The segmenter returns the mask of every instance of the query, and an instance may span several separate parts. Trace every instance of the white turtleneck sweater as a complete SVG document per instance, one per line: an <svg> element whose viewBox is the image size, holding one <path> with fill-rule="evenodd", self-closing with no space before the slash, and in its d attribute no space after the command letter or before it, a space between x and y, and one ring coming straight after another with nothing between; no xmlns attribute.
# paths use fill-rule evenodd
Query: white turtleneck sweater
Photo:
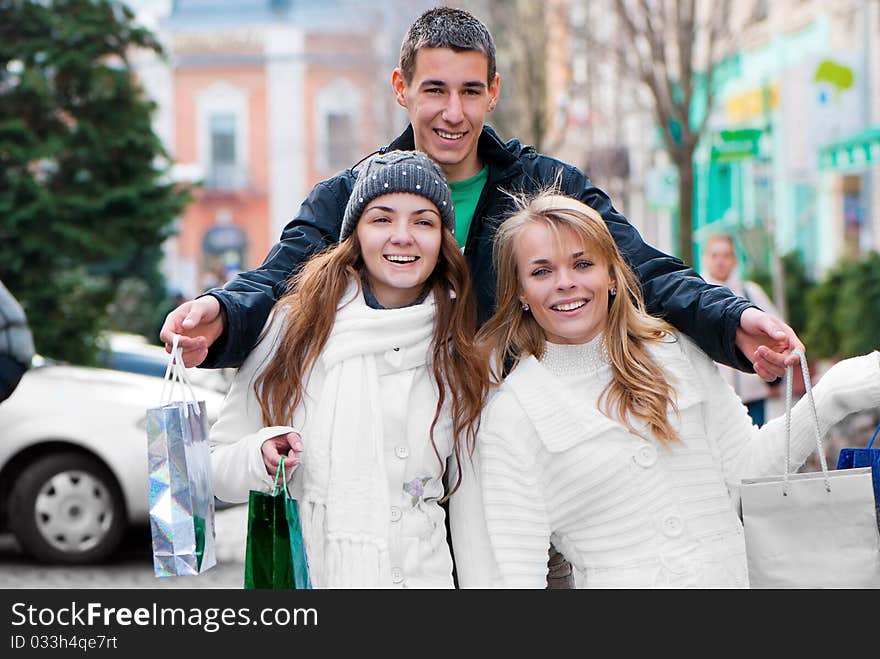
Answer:
<svg viewBox="0 0 880 659"><path fill-rule="evenodd" d="M462 496L482 499L486 529L470 528L456 535L468 543L454 549L483 560L484 585L545 588L547 547L551 541L573 565L577 587L748 587L743 528L738 515L740 478L783 473L785 458L784 417L772 421L760 429L752 425L744 407L708 357L685 336L675 336L652 346L650 352L676 389L679 417L672 417L681 440L665 443L637 436L599 412L596 402L612 374L600 341L574 346L549 345L541 362L532 357L522 360L487 404L478 438L474 465L481 487ZM837 363L814 388L822 434L851 411L880 406L880 352ZM806 399L795 404L792 415L792 464L800 465L816 446Z"/></svg>

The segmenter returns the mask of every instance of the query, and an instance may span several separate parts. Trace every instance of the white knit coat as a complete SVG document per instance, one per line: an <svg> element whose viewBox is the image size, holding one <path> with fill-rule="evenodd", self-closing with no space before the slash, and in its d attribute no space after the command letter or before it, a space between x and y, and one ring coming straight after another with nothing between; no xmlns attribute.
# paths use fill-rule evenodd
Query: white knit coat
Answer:
<svg viewBox="0 0 880 659"><path fill-rule="evenodd" d="M752 425L744 407L708 357L686 337L675 336L650 350L675 387L680 415L674 424L682 440L664 445L635 435L597 410L597 396L611 375L607 364L575 378L558 377L531 356L520 363L486 407L477 442L478 454L473 464L480 476L480 487L466 489L457 505L482 501L486 525L451 512L455 557L466 551L473 561L460 567L470 585L545 588L548 544L552 541L573 565L578 588L703 587L748 587L743 527L738 516L740 478L784 473L785 454L784 418L774 419L761 429ZM822 434L851 411L880 406L880 353L876 352L835 364L814 388ZM795 404L792 416L792 468L800 464L816 446L806 399Z"/></svg>

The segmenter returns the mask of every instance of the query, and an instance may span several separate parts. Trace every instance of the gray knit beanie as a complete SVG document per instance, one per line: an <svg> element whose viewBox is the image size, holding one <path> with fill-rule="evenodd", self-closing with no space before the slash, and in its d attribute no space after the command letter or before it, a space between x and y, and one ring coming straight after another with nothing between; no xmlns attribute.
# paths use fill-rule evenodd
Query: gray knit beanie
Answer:
<svg viewBox="0 0 880 659"><path fill-rule="evenodd" d="M353 231L363 211L372 200L385 194L401 192L411 193L423 196L435 204L439 210L443 224L454 233L455 223L451 192L444 176L437 165L424 153L417 151L398 151L375 154L357 168L355 184L345 210L339 238L340 242L346 239Z"/></svg>

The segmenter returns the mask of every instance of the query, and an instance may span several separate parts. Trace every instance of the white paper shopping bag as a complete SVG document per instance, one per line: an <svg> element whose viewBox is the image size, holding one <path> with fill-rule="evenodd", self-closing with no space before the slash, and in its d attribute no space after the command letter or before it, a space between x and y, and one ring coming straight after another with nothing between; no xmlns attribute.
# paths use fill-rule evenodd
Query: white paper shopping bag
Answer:
<svg viewBox="0 0 880 659"><path fill-rule="evenodd" d="M805 357L801 354L801 365L812 412L822 472L791 474L788 455L785 475L742 480L741 495L750 584L754 588L880 588L880 531L877 526L871 468L828 470L818 424ZM790 366L786 374L787 450L790 454L791 374Z"/></svg>

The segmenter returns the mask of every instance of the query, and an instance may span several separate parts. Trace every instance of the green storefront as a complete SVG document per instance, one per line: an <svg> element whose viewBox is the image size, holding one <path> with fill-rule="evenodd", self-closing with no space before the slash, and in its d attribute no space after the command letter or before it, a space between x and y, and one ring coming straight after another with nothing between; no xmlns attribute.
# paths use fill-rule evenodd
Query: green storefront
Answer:
<svg viewBox="0 0 880 659"><path fill-rule="evenodd" d="M781 254L797 250L810 272L815 272L836 247L827 239L829 203L823 190L824 168L867 167L878 159L877 129L861 132L855 129L862 116L855 111L860 100L859 73L850 63L856 51L829 53L831 22L825 14L818 14L813 22L799 32L775 35L761 47L737 53L730 61L718 89L710 125L695 156L695 254L699 254L707 236L721 231L737 236L741 257L751 268L768 269L771 245ZM843 85L832 77L847 73L850 79ZM852 135L846 140L830 139L833 134Z"/></svg>

